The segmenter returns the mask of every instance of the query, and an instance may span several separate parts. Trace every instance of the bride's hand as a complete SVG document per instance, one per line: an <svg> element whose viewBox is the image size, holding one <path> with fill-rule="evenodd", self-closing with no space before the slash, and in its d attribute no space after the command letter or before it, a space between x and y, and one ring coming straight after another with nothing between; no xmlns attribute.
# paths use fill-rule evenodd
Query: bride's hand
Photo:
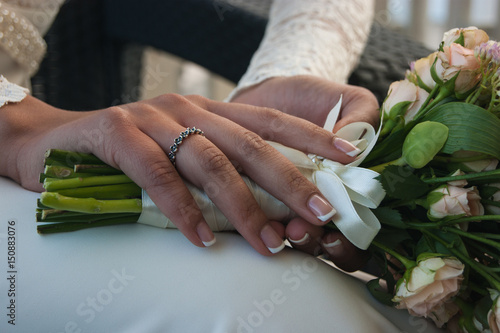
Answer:
<svg viewBox="0 0 500 333"><path fill-rule="evenodd" d="M310 121L322 127L329 112L342 95L342 106L340 116L334 128L334 132L351 122L364 121L376 126L379 120L378 103L374 95L367 90L359 87L335 83L324 79L311 76L297 76L293 77L280 77L269 79L258 85L242 91L231 101L275 108L289 114L297 116ZM294 247L313 254L327 253L332 261L336 263L340 268L350 271L359 269L365 261L366 253L361 251L352 244L339 232L332 232L326 233L323 228L313 225L299 217L292 220L286 227L286 235ZM315 143L314 141L309 143L311 148ZM337 159L340 163L346 161Z"/></svg>
<svg viewBox="0 0 500 333"><path fill-rule="evenodd" d="M56 109L28 95L21 103L6 105L0 109L0 175L11 177L28 189L42 191L37 177L42 170L44 152L50 148L55 148L92 153L110 165L120 169L147 192L158 207L192 243L201 246L213 243L214 237L195 202L183 182L182 177L205 191L233 225L260 254L269 255L280 250L283 245L283 232L267 219L240 176L239 171L245 173L266 190L286 204L311 225L325 224L318 218L333 210L314 185L301 175L297 168L254 132L264 129L285 145L330 157L338 156L348 161L353 159L337 149L332 134L311 123L270 108L260 108L250 105L215 102L199 96L183 96L167 94L150 100L88 112L73 112ZM191 135L184 140L177 153L175 168L167 156L170 147L182 131L193 126L205 131L205 136ZM303 138L316 144L310 148Z"/></svg>

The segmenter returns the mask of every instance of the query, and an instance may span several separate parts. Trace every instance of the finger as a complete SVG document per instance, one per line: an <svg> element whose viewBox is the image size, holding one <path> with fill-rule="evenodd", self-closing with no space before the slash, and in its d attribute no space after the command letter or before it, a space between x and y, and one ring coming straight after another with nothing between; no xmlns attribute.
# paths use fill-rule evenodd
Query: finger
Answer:
<svg viewBox="0 0 500 333"><path fill-rule="evenodd" d="M287 238L292 246L292 247L309 254L316 256L322 253L323 250L321 244L322 238L325 232L322 227L315 226L309 223L303 219L299 217L293 219L287 224L285 232Z"/></svg>
<svg viewBox="0 0 500 333"><path fill-rule="evenodd" d="M339 129L348 124L354 122L366 122L377 128L380 117L378 101L372 93L366 89L360 87L346 86L346 92L343 96L343 105L341 111L340 118L334 126L334 132L338 131Z"/></svg>
<svg viewBox="0 0 500 333"><path fill-rule="evenodd" d="M239 124L267 140L274 141L299 150L306 153L316 154L343 163L347 163L352 162L359 151L356 147L349 142L322 128L306 120L293 116L287 114L275 109L265 108L242 104L234 103L224 103L211 101L206 103L208 110Z"/></svg>
<svg viewBox="0 0 500 333"><path fill-rule="evenodd" d="M146 134L139 130L128 112L120 108L114 107L100 112L93 117L86 118L79 127L82 131L75 133L73 126L69 126L65 129L68 133L63 137L73 138L74 142L67 142L70 147L77 147L81 151L86 150L93 153L112 166L120 169L126 174L138 185L146 191L157 206L179 229L192 243L198 246L212 245L215 238L194 200L162 148ZM88 133L104 123L113 125L106 129L108 135L102 135L101 139L82 145L88 138Z"/></svg>
<svg viewBox="0 0 500 333"><path fill-rule="evenodd" d="M283 239L286 237L285 225L282 223L284 222L276 221L270 221L270 225L279 236L282 240Z"/></svg>
<svg viewBox="0 0 500 333"><path fill-rule="evenodd" d="M355 271L363 267L368 258L368 252L359 249L346 239L344 235L339 232L332 232L326 234L323 238L321 244L325 253L332 262L339 268L349 272Z"/></svg>
<svg viewBox="0 0 500 333"><path fill-rule="evenodd" d="M189 136L182 145L177 154L177 167L182 176L204 191L213 202L246 240L261 254L268 255L281 251L284 246L283 239L270 224L267 218L238 172L224 154L211 142L202 136Z"/></svg>

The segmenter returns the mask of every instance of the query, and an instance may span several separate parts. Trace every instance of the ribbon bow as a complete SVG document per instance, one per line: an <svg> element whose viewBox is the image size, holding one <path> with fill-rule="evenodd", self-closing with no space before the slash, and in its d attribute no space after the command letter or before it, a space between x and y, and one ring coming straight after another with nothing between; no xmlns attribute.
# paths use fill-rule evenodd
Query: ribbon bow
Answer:
<svg viewBox="0 0 500 333"><path fill-rule="evenodd" d="M351 142L363 151L354 162L345 165L314 155L307 155L302 152L275 142L267 142L286 157L311 181L315 184L328 201L333 204L337 212L332 218L332 221L351 243L361 249L367 249L373 239L380 229L380 223L369 208L376 208L385 196L385 192L380 184L375 178L379 174L371 170L358 167L374 146L378 135L370 124L362 122L348 124L338 131L337 135ZM276 220L289 220L294 214L287 206L272 196L246 176L242 177L266 215L270 218ZM205 193L192 185L186 182L187 186L201 210L205 219L213 231L235 230L219 209L213 204ZM159 211L145 191L143 191L143 209L138 222L164 228L176 228L174 224ZM324 128L331 131L339 115L342 98L327 117Z"/></svg>

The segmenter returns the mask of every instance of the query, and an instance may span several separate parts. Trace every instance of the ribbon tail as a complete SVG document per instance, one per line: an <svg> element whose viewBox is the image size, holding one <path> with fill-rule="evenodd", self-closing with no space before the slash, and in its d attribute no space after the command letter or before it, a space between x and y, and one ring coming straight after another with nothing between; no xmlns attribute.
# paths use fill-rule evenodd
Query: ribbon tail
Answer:
<svg viewBox="0 0 500 333"><path fill-rule="evenodd" d="M352 202L350 197L340 178L333 173L325 171L317 171L312 174L314 182L323 195L333 204L337 212L333 217L332 221L352 244L361 249L367 249L373 239L380 229L380 224L378 220L369 208L363 206Z"/></svg>

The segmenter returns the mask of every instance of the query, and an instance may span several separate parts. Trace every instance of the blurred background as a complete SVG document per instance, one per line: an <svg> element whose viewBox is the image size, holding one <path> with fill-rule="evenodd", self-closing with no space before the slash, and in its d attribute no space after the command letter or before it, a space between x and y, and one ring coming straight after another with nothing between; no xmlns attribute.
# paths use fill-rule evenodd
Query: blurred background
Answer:
<svg viewBox="0 0 500 333"><path fill-rule="evenodd" d="M500 12L499 0L376 0L376 9L375 20L407 35L422 43L433 50L440 42L444 32L452 28L461 27L475 26L484 30L489 34L491 39L498 40L500 33L500 22L498 19Z"/></svg>
<svg viewBox="0 0 500 333"><path fill-rule="evenodd" d="M474 26L481 28L489 34L491 39L500 40L500 0L376 0L375 22L399 32L421 43L428 48L432 50L436 49L440 42L444 32L452 28ZM217 100L223 100L233 88L234 84L196 65L152 48L148 48L145 53L145 66L151 65L160 66L169 72L169 76L165 78L164 82L153 89L142 89L141 98L153 97L164 92L178 92L182 94L199 94ZM148 79L148 72L143 71L143 82Z"/></svg>
<svg viewBox="0 0 500 333"><path fill-rule="evenodd" d="M32 80L33 94L48 103L64 109L90 110L157 96L164 93L197 94L216 100L224 100L244 72L265 31L271 0L142 0L66 0L51 28L44 37L48 44L47 54L38 73ZM474 26L484 29L493 40L500 40L500 0L376 0L374 24L364 52L358 66L349 79L349 83L369 88L382 101L390 84L402 78L411 61L426 56L438 47L444 32L452 28Z"/></svg>

